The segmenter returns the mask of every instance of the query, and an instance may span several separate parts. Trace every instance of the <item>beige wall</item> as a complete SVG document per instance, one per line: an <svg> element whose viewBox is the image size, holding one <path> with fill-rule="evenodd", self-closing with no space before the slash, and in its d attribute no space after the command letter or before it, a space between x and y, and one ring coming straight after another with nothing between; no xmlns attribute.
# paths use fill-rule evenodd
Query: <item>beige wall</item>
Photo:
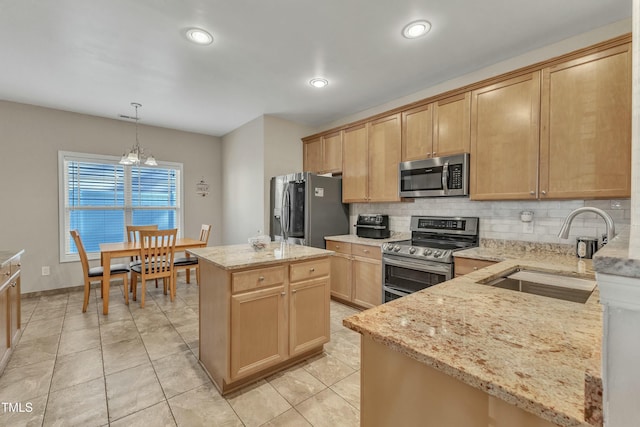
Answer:
<svg viewBox="0 0 640 427"><path fill-rule="evenodd" d="M0 136L3 164L0 170L0 179L4 187L5 202L0 210L0 248L5 249L26 249L22 270L22 293L82 285L82 279L80 262L59 263L58 174L58 150L119 156L132 145L135 139L135 132L133 123L8 102L0 101ZM159 160L181 162L184 166L184 235L197 237L201 223L213 224L210 246L221 242L221 144L219 138L156 127L139 125L140 144ZM204 198L196 195L196 184L202 177L210 184L210 194ZM41 266L50 266L51 276L41 276Z"/></svg>
<svg viewBox="0 0 640 427"><path fill-rule="evenodd" d="M272 176L302 171L302 153L301 138L310 132L310 128L272 116L262 116L223 136L223 221L224 225L223 244L245 244L248 238L255 235L259 231L264 234L269 234L269 216L270 192L269 181Z"/></svg>

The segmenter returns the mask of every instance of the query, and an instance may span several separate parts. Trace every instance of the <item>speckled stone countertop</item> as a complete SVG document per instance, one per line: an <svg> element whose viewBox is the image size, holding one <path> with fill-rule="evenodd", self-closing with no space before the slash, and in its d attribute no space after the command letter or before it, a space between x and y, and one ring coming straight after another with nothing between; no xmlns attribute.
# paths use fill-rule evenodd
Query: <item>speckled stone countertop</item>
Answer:
<svg viewBox="0 0 640 427"><path fill-rule="evenodd" d="M630 235L626 233L617 235L614 239L595 254L594 260L595 269L600 273L636 278L640 278L640 259L634 257L634 252L638 252L638 248L634 248L630 243Z"/></svg>
<svg viewBox="0 0 640 427"><path fill-rule="evenodd" d="M10 262L14 257L24 254L24 250L17 250L19 251L13 250L0 250L0 267L4 267L6 263Z"/></svg>
<svg viewBox="0 0 640 427"><path fill-rule="evenodd" d="M243 268L309 259L328 256L334 253L330 251L307 246L295 245L277 242L271 242L265 249L258 251L254 250L249 244L243 244L213 247L197 248L187 250L188 253L204 259L224 269L236 269Z"/></svg>
<svg viewBox="0 0 640 427"><path fill-rule="evenodd" d="M528 251L527 260L513 256L501 262L344 319L344 325L412 358L549 421L564 426L586 425L585 412L585 372L600 374L600 354L602 330L602 315L597 288L585 304L575 303L497 288L477 283L489 281L517 268L529 268L589 278L593 278L592 266L582 270L575 258L542 251L536 258L535 251Z"/></svg>
<svg viewBox="0 0 640 427"><path fill-rule="evenodd" d="M330 240L342 242L346 243L350 243L381 247L384 243L388 242L392 242L411 239L411 234L403 232L391 232L391 237L384 239L376 239L359 237L355 234L343 235L329 236L325 236L325 240Z"/></svg>

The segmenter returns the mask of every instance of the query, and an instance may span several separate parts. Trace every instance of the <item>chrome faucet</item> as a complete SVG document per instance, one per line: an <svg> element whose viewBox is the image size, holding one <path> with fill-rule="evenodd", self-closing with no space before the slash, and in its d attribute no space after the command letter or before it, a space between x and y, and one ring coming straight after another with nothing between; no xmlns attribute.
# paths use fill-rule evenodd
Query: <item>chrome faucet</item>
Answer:
<svg viewBox="0 0 640 427"><path fill-rule="evenodd" d="M571 212L566 218L564 222L558 235L559 238L566 239L568 238L569 231L571 224L573 220L577 215L585 212L589 212L594 213L598 215L604 219L606 226L607 242L610 242L615 236L615 227L614 222L611 216L606 212L601 209L593 207L580 207Z"/></svg>

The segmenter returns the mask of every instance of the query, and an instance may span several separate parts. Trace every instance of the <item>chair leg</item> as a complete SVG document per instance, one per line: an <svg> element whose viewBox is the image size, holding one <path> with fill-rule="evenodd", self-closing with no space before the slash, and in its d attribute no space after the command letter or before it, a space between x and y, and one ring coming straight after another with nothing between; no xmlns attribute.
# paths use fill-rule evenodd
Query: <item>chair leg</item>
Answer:
<svg viewBox="0 0 640 427"><path fill-rule="evenodd" d="M146 287L146 280L142 280L141 283L141 308L144 308L145 301Z"/></svg>
<svg viewBox="0 0 640 427"><path fill-rule="evenodd" d="M128 276L126 273L123 277L124 294L125 300L125 304L128 305L129 303L129 299L128 280Z"/></svg>
<svg viewBox="0 0 640 427"><path fill-rule="evenodd" d="M200 274L199 265L195 267L196 273L196 285L199 286L200 282Z"/></svg>
<svg viewBox="0 0 640 427"><path fill-rule="evenodd" d="M186 283L189 284L190 282L190 268L187 268L186 271Z"/></svg>
<svg viewBox="0 0 640 427"><path fill-rule="evenodd" d="M158 288L158 280L156 277L155 282L155 287ZM165 293L166 295L166 292Z"/></svg>
<svg viewBox="0 0 640 427"><path fill-rule="evenodd" d="M84 298L82 311L84 314L87 310L89 300L90 290L90 283L89 281L85 281L84 292Z"/></svg>
<svg viewBox="0 0 640 427"><path fill-rule="evenodd" d="M173 302L175 297L175 282L174 278L175 276L175 272L168 277L169 283L169 289L170 297L170 301Z"/></svg>
<svg viewBox="0 0 640 427"><path fill-rule="evenodd" d="M133 301L136 301L137 299L137 273L132 271L132 281L132 293Z"/></svg>

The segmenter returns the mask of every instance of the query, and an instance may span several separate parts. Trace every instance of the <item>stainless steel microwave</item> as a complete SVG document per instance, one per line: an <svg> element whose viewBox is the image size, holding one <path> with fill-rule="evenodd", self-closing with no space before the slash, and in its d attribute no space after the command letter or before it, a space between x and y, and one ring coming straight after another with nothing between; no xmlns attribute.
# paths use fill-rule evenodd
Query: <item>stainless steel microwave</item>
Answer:
<svg viewBox="0 0 640 427"><path fill-rule="evenodd" d="M422 197L469 196L469 154L465 153L460 155L446 156L414 161L403 162L399 163L399 193L401 197L407 197L411 198Z"/></svg>

